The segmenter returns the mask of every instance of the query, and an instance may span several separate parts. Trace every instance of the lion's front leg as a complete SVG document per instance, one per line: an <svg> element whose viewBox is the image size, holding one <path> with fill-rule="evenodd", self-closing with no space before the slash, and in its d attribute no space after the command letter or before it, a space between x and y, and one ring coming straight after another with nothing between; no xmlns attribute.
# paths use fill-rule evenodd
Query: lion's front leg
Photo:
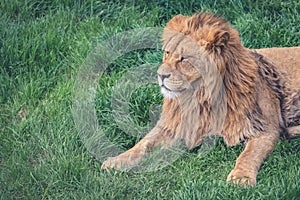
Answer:
<svg viewBox="0 0 300 200"><path fill-rule="evenodd" d="M170 142L168 142L166 137L163 137L164 134L162 134L160 129L156 127L149 133L133 147L127 151L115 157L110 157L105 161L103 163L101 168L104 169L111 169L113 168L118 170L123 169L121 168L127 169L139 163L142 158L144 157L147 152L152 150L161 144L165 145Z"/></svg>
<svg viewBox="0 0 300 200"><path fill-rule="evenodd" d="M273 150L278 139L278 136L275 134L264 134L260 136L252 139L248 141L244 150L241 154L236 161L236 164L234 168L228 176L226 181L233 181L233 183L241 185L248 185L252 187L256 184L256 176L260 167L263 162L267 157Z"/></svg>

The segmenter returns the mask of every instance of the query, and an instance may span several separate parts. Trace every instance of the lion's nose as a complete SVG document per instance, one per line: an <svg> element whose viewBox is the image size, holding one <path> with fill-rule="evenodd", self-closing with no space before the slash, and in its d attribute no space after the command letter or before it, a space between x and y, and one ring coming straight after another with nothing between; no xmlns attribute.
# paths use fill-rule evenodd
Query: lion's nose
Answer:
<svg viewBox="0 0 300 200"><path fill-rule="evenodd" d="M170 74L159 74L158 72L158 75L162 82L165 78L168 78L172 75Z"/></svg>

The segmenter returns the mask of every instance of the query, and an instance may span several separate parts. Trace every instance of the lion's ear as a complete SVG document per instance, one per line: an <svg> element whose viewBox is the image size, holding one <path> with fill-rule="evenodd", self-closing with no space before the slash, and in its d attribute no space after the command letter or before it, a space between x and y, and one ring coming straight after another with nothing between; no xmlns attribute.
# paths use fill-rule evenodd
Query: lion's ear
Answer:
<svg viewBox="0 0 300 200"><path fill-rule="evenodd" d="M213 42L213 46L218 47L224 47L227 43L229 41L230 37L229 33L226 31L218 31L220 32L215 33Z"/></svg>
<svg viewBox="0 0 300 200"><path fill-rule="evenodd" d="M165 28L169 30L175 30L173 31L183 32L181 31L185 28L186 24L186 21L188 17L186 16L184 16L180 14L175 16L167 23Z"/></svg>

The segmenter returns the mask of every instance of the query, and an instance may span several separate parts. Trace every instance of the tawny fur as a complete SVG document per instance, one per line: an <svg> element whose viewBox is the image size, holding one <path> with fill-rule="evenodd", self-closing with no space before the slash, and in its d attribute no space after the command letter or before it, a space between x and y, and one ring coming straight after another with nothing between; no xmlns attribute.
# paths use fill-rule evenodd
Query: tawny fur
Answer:
<svg viewBox="0 0 300 200"><path fill-rule="evenodd" d="M160 145L167 146L178 140L184 140L187 147L192 148L200 144L205 136L212 134L218 134L222 136L227 144L231 146L246 141L246 147L237 160L234 168L228 176L227 180L242 184L248 183L252 187L256 182L256 176L261 165L268 155L272 152L277 141L281 135L289 136L300 132L300 47L288 48L277 48L254 50L249 50L242 45L238 32L233 28L222 18L206 13L200 13L190 17L179 15L175 16L166 26L162 39L165 52L162 64L158 70L159 83L165 96L161 116L153 130L131 149L116 157L110 158L102 164L102 169L114 168L119 169L124 166L128 167L137 164L147 152ZM203 54L198 66L191 64L192 54ZM215 66L220 77L212 76L215 72L211 72L211 65ZM225 119L217 116L223 112L225 113ZM221 91L225 93L226 98L223 98ZM226 101L223 107L222 99ZM220 79L222 84L218 84Z"/></svg>

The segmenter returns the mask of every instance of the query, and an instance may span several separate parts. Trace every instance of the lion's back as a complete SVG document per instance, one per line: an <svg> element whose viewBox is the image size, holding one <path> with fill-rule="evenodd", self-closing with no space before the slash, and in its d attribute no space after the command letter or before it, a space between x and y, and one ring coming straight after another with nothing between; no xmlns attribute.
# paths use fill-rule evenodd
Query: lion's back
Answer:
<svg viewBox="0 0 300 200"><path fill-rule="evenodd" d="M293 47L275 48L271 48L257 49L256 51L264 56L269 61L282 71L286 73L291 81L290 83L290 87L300 90L300 46L298 47Z"/></svg>

